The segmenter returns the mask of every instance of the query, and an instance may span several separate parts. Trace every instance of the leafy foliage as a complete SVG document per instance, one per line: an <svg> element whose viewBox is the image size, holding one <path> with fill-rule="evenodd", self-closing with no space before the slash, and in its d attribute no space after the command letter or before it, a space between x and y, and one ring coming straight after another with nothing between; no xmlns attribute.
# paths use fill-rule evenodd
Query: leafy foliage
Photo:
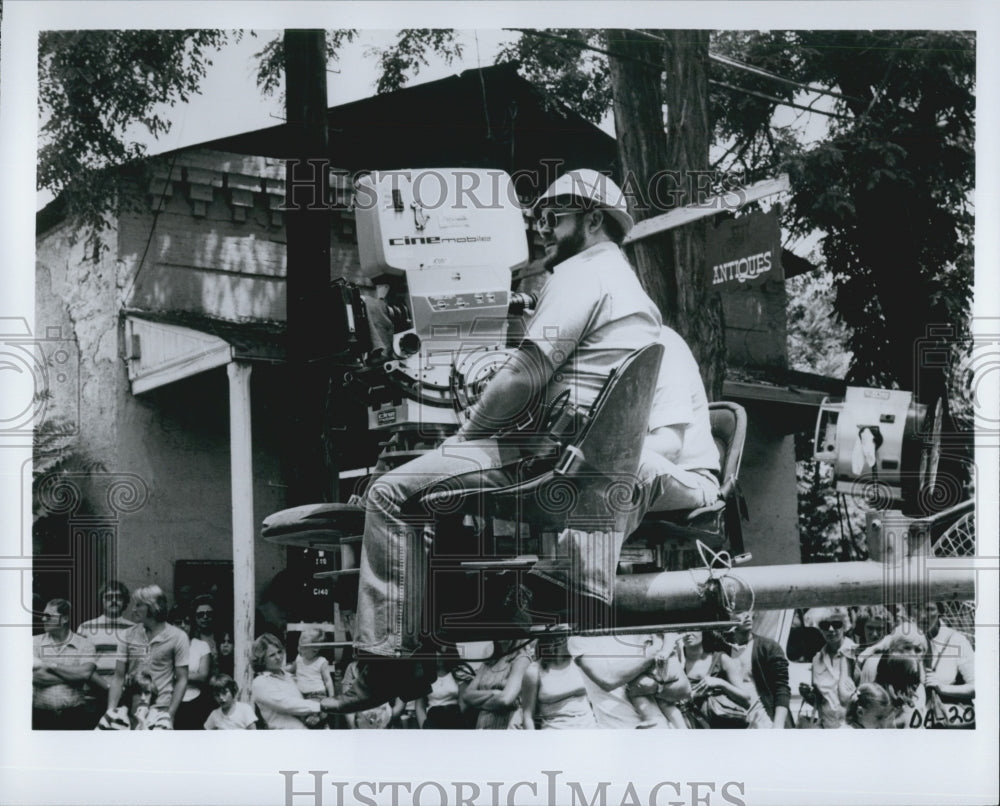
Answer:
<svg viewBox="0 0 1000 806"><path fill-rule="evenodd" d="M567 105L588 120L598 124L611 108L611 94L610 75L606 57L601 51L607 50L606 31L593 29L549 29L544 32L526 32L518 39L502 47L497 60L519 62L521 74L539 88L554 110Z"/></svg>
<svg viewBox="0 0 1000 806"><path fill-rule="evenodd" d="M852 496L835 492L833 484L833 467L812 459L812 434L798 434L796 438L796 477L798 500L798 519L801 556L803 563L838 561L849 561L867 559L864 510Z"/></svg>
<svg viewBox="0 0 1000 806"><path fill-rule="evenodd" d="M40 34L38 51L40 138L37 185L60 196L69 216L81 220L88 232L88 244L97 246L100 232L107 227L106 212L117 210L115 178L104 169L137 160L146 154L146 147L125 137L129 127L139 125L157 138L171 129L171 120L156 109L163 104L172 107L196 94L211 62L210 55L231 39L239 39L240 34L214 30L137 30L129 31L45 31Z"/></svg>
<svg viewBox="0 0 1000 806"><path fill-rule="evenodd" d="M366 55L376 57L379 68L379 76L376 87L377 93L382 94L400 89L405 85L408 73L418 74L421 67L429 64L427 57L428 50L445 58L446 64L462 56L462 44L457 40L455 31L450 29L408 29L397 32L395 44L384 48L368 48Z"/></svg>
<svg viewBox="0 0 1000 806"><path fill-rule="evenodd" d="M788 359L790 369L843 379L849 366L851 355L845 346L850 338L850 330L840 319L833 308L834 295L832 278L827 272L803 274L786 280L785 285L788 296L787 313Z"/></svg>
<svg viewBox="0 0 1000 806"><path fill-rule="evenodd" d="M265 96L269 96L284 85L284 36L279 34L267 42L261 50L254 54L257 64L256 82L258 87ZM328 63L336 64L343 44L353 42L359 33L356 29L332 29L326 31L326 54Z"/></svg>
<svg viewBox="0 0 1000 806"><path fill-rule="evenodd" d="M853 330L851 344L855 357L848 380L858 384L891 385L926 392L926 367L915 367L915 347L931 324L950 325L956 333L965 333L971 293L972 193L974 174L975 44L972 36L958 32L889 31L885 32L799 32L803 70L836 86L851 98L835 102L845 116L831 124L829 137L819 148L788 154L785 161L795 188L791 212L794 226L824 229L823 254L835 278L837 311Z"/></svg>
<svg viewBox="0 0 1000 806"><path fill-rule="evenodd" d="M33 451L32 490L33 514L36 519L50 515L44 504L44 496L39 494L42 487L50 485L61 477L70 476L82 478L107 470L105 465L79 446L73 423L62 417L53 417L42 420L33 430Z"/></svg>
<svg viewBox="0 0 1000 806"><path fill-rule="evenodd" d="M711 52L835 94L824 95L716 60L712 66L710 93L715 142L726 149L714 167L745 174L748 182L786 170L792 179L792 199L783 223L796 234L825 231L821 252L834 279L836 311L850 329L849 346L853 359L848 378L852 383L918 388L922 396L944 382L923 366L914 374L914 349L932 324L948 326L956 339L966 332L971 292L972 193L974 164L975 40L972 34L952 31L720 31L712 33ZM598 30L556 29L522 37L501 55L521 61L521 71L556 100L568 102L592 120L599 120L611 105L604 56L593 49L607 46ZM776 128L771 120L779 102L811 106L831 116L826 136L813 146L803 146L792 127Z"/></svg>

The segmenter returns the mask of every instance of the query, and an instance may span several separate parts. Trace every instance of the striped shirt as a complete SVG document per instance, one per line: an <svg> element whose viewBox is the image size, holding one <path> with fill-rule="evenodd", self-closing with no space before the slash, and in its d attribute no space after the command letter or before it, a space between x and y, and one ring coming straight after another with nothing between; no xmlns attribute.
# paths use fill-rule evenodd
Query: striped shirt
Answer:
<svg viewBox="0 0 1000 806"><path fill-rule="evenodd" d="M78 633L87 638L94 644L96 671L107 687L114 674L117 660L126 660L124 634L135 623L123 617L111 618L103 614L95 618L81 623L77 629Z"/></svg>

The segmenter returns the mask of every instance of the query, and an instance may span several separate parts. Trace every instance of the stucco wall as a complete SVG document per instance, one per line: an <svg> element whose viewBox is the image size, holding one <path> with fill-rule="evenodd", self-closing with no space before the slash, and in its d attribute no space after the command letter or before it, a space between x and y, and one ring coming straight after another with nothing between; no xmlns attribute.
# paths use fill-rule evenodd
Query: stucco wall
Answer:
<svg viewBox="0 0 1000 806"><path fill-rule="evenodd" d="M106 235L110 248L96 261L88 259L82 243L71 245L63 225L40 236L36 251L36 333L58 334L79 359L79 384L55 386L48 412L75 420L79 430L78 445L104 466L102 477L123 479L134 485L141 502L136 511L121 513L116 523L117 543L108 572L117 574L131 587L155 582L172 596L176 560L231 560L230 502L227 377L221 369L138 398L131 394L123 356L120 310L136 284L132 282L151 231L163 235L157 260L145 263L138 282L148 278L154 289L162 286L161 263L175 268L190 256L171 235L171 228L151 215L133 215ZM254 431L264 435L255 446L255 522L284 504L276 446L267 436L262 405L254 400ZM255 548L258 592L285 563L285 550L258 541ZM201 221L205 242L226 242L222 226ZM101 493L90 502L98 515L113 516L117 513ZM205 273L215 278L225 275L217 269Z"/></svg>

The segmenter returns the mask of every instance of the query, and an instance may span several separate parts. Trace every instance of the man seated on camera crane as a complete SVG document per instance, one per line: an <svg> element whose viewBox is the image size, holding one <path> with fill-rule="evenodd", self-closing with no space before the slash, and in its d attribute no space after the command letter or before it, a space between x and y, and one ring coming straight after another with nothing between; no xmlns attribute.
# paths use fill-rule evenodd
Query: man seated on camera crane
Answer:
<svg viewBox="0 0 1000 806"><path fill-rule="evenodd" d="M571 404L584 411L592 404L610 375L631 353L658 340L661 315L642 287L619 246L633 224L620 189L608 178L592 170L569 171L552 184L536 203L536 224L545 247L545 264L552 273L527 324L523 340L466 415L458 432L437 448L377 478L366 492L355 644L360 670L353 690L323 702L326 710L350 713L399 696L408 701L426 693L434 676L433 662L426 669L420 651L420 626L427 572L424 545L430 513L411 514L412 504L430 488L454 490L508 486L516 481L514 470L525 454L496 435L567 390ZM612 593L595 572L592 579L572 580L596 608L609 607Z"/></svg>

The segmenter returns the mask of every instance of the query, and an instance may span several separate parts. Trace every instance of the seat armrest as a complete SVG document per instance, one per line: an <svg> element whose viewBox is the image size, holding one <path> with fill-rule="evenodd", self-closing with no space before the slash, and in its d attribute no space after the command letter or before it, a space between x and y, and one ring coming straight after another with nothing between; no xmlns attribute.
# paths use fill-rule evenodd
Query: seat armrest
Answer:
<svg viewBox="0 0 1000 806"><path fill-rule="evenodd" d="M688 512L685 518L686 523L691 523L702 517L710 513L714 514L723 510L727 503L721 498L708 505L694 509Z"/></svg>

